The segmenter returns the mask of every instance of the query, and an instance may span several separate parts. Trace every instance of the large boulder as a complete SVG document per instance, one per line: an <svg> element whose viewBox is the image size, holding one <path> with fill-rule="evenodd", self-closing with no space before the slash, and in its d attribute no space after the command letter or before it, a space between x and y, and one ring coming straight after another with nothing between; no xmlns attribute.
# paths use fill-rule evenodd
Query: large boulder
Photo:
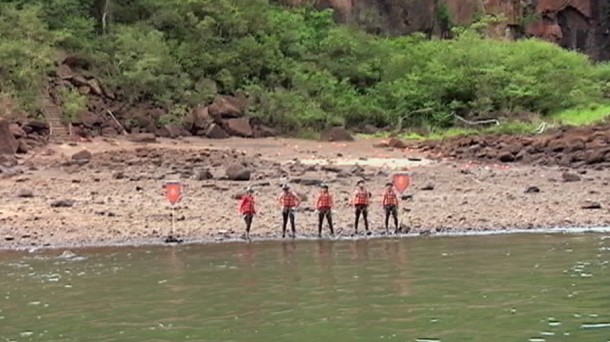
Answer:
<svg viewBox="0 0 610 342"><path fill-rule="evenodd" d="M18 140L18 146L17 153L22 154L28 153L31 149L30 145L28 143L25 139L22 139Z"/></svg>
<svg viewBox="0 0 610 342"><path fill-rule="evenodd" d="M50 128L48 123L42 121L34 120L33 120L28 122L22 127L26 133L30 134L31 133L36 133L42 135L46 134L49 132Z"/></svg>
<svg viewBox="0 0 610 342"><path fill-rule="evenodd" d="M92 80L89 80L88 85L90 89L90 92L98 96L103 96L104 94L101 86L98 80L94 79L90 79Z"/></svg>
<svg viewBox="0 0 610 342"><path fill-rule="evenodd" d="M408 145L402 140L398 138L394 137L393 137L389 139L388 144L389 147L400 149L404 149L407 148Z"/></svg>
<svg viewBox="0 0 610 342"><path fill-rule="evenodd" d="M207 129L214 121L212 117L209 113L209 111L208 107L198 107L192 112L193 116L193 126L197 129Z"/></svg>
<svg viewBox="0 0 610 342"><path fill-rule="evenodd" d="M19 139L27 136L26 132L17 124L13 123L9 123L9 128L13 136L17 139Z"/></svg>
<svg viewBox="0 0 610 342"><path fill-rule="evenodd" d="M82 150L78 152L73 154L71 157L72 160L77 161L87 161L91 160L92 156L91 152L90 152L87 150Z"/></svg>
<svg viewBox="0 0 610 342"><path fill-rule="evenodd" d="M170 138L174 139L180 137L182 131L179 126L173 125L166 125L158 129L154 132L158 137L165 138Z"/></svg>
<svg viewBox="0 0 610 342"><path fill-rule="evenodd" d="M92 127L101 125L104 121L104 120L97 115L91 112L87 111L83 111L78 114L79 116L79 120L85 127L92 128Z"/></svg>
<svg viewBox="0 0 610 342"><path fill-rule="evenodd" d="M15 138L9 126L9 122L5 120L0 120L0 154L7 154L11 155L16 153L19 146L18 142Z"/></svg>
<svg viewBox="0 0 610 342"><path fill-rule="evenodd" d="M211 139L225 139L229 137L225 130L218 125L213 123L208 128L205 132L205 136Z"/></svg>
<svg viewBox="0 0 610 342"><path fill-rule="evenodd" d="M226 175L229 180L238 181L246 181L250 180L251 176L251 172L249 169L242 165L238 164L233 164L226 169Z"/></svg>
<svg viewBox="0 0 610 342"><path fill-rule="evenodd" d="M80 75L75 75L71 78L70 79L70 83L76 87L82 87L84 86L89 87L89 84L87 80L84 76Z"/></svg>
<svg viewBox="0 0 610 342"><path fill-rule="evenodd" d="M238 118L242 116L248 103L245 100L230 96L217 96L212 104L208 108L209 114L217 120L219 119Z"/></svg>
<svg viewBox="0 0 610 342"><path fill-rule="evenodd" d="M353 141L354 139L352 136L345 128L341 127L333 127L329 129L328 129L321 134L321 140L324 141L334 142L341 141Z"/></svg>
<svg viewBox="0 0 610 342"><path fill-rule="evenodd" d="M224 121L224 125L226 130L230 135L242 137L253 137L253 130L251 126L248 118L242 117L244 118L240 118L230 119Z"/></svg>
<svg viewBox="0 0 610 342"><path fill-rule="evenodd" d="M182 134L182 130L179 126L174 124L164 126L164 127L167 131L169 133L169 137L172 138L177 138L181 136Z"/></svg>

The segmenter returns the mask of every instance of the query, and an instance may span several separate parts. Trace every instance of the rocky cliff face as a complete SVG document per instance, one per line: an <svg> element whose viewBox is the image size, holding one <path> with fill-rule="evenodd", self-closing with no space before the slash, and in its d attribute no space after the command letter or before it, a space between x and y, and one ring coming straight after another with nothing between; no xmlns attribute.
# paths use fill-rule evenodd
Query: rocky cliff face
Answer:
<svg viewBox="0 0 610 342"><path fill-rule="evenodd" d="M331 8L335 10L335 17L339 22L359 25L371 33L395 35L423 32L429 35L442 35L447 29L449 23L461 25L469 23L480 14L503 15L507 18L506 23L492 31L497 35L513 37L536 37L556 43L566 48L573 49L586 53L596 60L610 60L610 0L313 0L317 8ZM298 5L311 1L305 0L281 0L284 4Z"/></svg>

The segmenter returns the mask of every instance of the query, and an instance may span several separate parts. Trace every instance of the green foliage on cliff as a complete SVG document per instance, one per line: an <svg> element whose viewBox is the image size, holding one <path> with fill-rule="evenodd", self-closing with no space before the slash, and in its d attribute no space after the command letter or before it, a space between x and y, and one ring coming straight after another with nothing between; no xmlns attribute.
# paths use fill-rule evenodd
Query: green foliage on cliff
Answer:
<svg viewBox="0 0 610 342"><path fill-rule="evenodd" d="M402 116L406 126L447 127L453 124L452 112L471 118L492 116L498 112L530 111L545 114L602 101L610 88L610 67L593 65L586 56L535 40L512 42L486 40L479 35L476 28L456 30L455 40L428 40L419 35L395 38L374 37L355 29L334 24L330 11L317 11L307 7L295 9L279 7L266 0L103 0L0 0L0 91L15 96L28 111L35 107L37 97L52 66L54 50L65 50L85 60L87 69L129 102L154 102L167 108L169 113L184 113L184 109L210 100L217 94L247 93L253 99L249 114L286 132L308 129L319 129L332 124L394 126Z"/></svg>
<svg viewBox="0 0 610 342"><path fill-rule="evenodd" d="M21 108L27 111L32 110L38 107L39 95L46 79L46 74L51 68L53 63L55 36L47 27L43 19L43 10L41 6L33 5L20 9L13 5L1 4L0 11L0 93L17 99Z"/></svg>

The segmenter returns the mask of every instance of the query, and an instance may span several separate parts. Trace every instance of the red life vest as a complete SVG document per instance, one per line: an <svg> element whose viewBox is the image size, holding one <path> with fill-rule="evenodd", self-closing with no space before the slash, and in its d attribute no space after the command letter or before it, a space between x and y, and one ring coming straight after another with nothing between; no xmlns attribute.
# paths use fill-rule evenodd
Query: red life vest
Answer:
<svg viewBox="0 0 610 342"><path fill-rule="evenodd" d="M396 193L392 190L385 192L383 198L383 206L397 206L398 204L398 199Z"/></svg>
<svg viewBox="0 0 610 342"><path fill-rule="evenodd" d="M297 207L300 201L299 200L298 196L293 192L289 192L285 193L282 193L279 200L280 200L280 205L284 208L293 208Z"/></svg>
<svg viewBox="0 0 610 342"><path fill-rule="evenodd" d="M370 193L369 191L365 190L356 190L355 194L354 195L354 199L353 204L356 205L369 205Z"/></svg>
<svg viewBox="0 0 610 342"><path fill-rule="evenodd" d="M328 209L332 208L333 203L331 194L327 192L321 192L318 197L316 204L316 209Z"/></svg>
<svg viewBox="0 0 610 342"><path fill-rule="evenodd" d="M251 195L244 195L241 200L239 210L242 215L247 214L254 214L256 213L255 208L255 204L254 197Z"/></svg>

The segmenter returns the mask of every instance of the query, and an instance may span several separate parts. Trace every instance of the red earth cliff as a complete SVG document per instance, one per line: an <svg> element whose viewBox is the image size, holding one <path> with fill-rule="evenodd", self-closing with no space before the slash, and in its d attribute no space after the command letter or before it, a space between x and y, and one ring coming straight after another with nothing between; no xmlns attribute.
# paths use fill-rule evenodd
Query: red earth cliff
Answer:
<svg viewBox="0 0 610 342"><path fill-rule="evenodd" d="M315 5L319 8L331 8L335 10L335 17L339 22L359 25L369 32L378 34L399 35L421 32L431 35L443 35L448 28L447 18L452 24L462 25L470 23L474 18L483 13L496 16L503 15L507 19L505 24L494 29L489 33L496 37L536 37L556 43L563 47L578 50L587 54L597 60L610 60L610 0L435 0L315 0ZM296 6L311 2L306 0L277 0L282 4Z"/></svg>

